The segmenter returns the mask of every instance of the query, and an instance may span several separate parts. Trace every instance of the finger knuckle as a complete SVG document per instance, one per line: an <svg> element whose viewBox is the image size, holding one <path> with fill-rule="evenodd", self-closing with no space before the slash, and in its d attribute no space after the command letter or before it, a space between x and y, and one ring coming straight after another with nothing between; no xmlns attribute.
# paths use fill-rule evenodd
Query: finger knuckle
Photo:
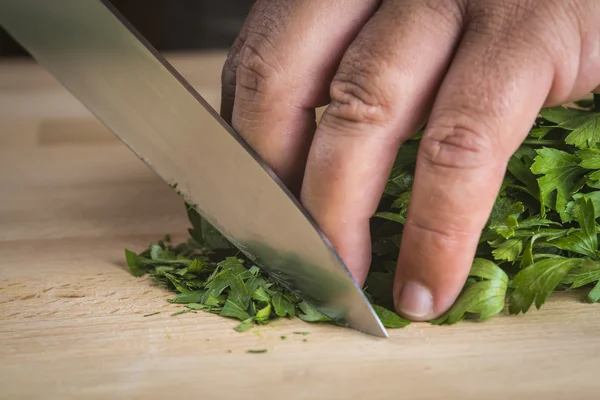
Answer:
<svg viewBox="0 0 600 400"><path fill-rule="evenodd" d="M439 220L429 222L413 218L409 218L406 222L406 228L413 231L427 243L429 248L438 251L443 251L459 243L464 242L465 238L474 233L467 231L462 227L451 224L447 224L441 229Z"/></svg>
<svg viewBox="0 0 600 400"><path fill-rule="evenodd" d="M263 93L268 91L278 80L280 74L277 62L270 52L263 50L263 46L258 46L250 43L246 43L240 52L239 63L236 70L236 80L237 85L251 92Z"/></svg>
<svg viewBox="0 0 600 400"><path fill-rule="evenodd" d="M460 169L476 169L490 164L500 153L489 128L485 124L477 122L472 118L460 117L442 118L428 126L422 138L419 149L421 161L433 167L453 170Z"/></svg>
<svg viewBox="0 0 600 400"><path fill-rule="evenodd" d="M460 26L465 18L466 12L466 1L464 0L451 1L443 0L428 0L420 3L426 13L426 18L433 21L443 21L452 27L456 26ZM432 13L439 18L431 18L430 13Z"/></svg>
<svg viewBox="0 0 600 400"><path fill-rule="evenodd" d="M338 121L355 124L357 123L378 124L385 123L388 119L388 111L390 102L389 98L367 74L355 73L339 73L335 76L330 85L330 95L331 101L328 110L328 116Z"/></svg>

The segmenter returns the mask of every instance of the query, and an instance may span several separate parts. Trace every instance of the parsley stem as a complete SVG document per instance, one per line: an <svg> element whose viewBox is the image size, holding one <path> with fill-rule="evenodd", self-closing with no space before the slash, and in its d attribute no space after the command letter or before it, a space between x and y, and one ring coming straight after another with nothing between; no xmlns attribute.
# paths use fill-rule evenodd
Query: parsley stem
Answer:
<svg viewBox="0 0 600 400"><path fill-rule="evenodd" d="M562 140L557 140L531 139L527 139L523 141L523 144L527 145L531 145L550 146L557 147L564 146L565 142Z"/></svg>

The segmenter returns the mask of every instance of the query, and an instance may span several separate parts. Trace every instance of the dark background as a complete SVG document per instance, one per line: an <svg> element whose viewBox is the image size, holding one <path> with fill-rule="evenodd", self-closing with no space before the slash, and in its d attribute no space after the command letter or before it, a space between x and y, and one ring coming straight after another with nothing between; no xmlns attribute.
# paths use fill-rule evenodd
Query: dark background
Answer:
<svg viewBox="0 0 600 400"><path fill-rule="evenodd" d="M254 0L112 0L111 2L140 33L156 48L160 51L211 50L228 48L235 38ZM26 52L0 27L0 57L28 56Z"/></svg>

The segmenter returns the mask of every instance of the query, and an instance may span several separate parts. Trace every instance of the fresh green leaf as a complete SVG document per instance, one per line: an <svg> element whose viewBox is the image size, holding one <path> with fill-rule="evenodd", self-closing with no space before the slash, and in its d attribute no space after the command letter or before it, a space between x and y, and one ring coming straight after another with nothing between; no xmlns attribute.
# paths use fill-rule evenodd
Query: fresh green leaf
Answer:
<svg viewBox="0 0 600 400"><path fill-rule="evenodd" d="M206 308L208 307L204 304L196 303L188 303L187 302L186 307L192 310L201 310Z"/></svg>
<svg viewBox="0 0 600 400"><path fill-rule="evenodd" d="M172 260L174 256L170 254L167 250L163 249L160 245L156 244L151 245L150 253L151 259L155 261L162 260Z"/></svg>
<svg viewBox="0 0 600 400"><path fill-rule="evenodd" d="M206 298L205 299L203 295L202 301L204 301L204 305L211 307L216 307L220 306L222 302L219 298L220 297L210 296L209 296Z"/></svg>
<svg viewBox="0 0 600 400"><path fill-rule="evenodd" d="M536 127L531 130L529 134L532 137L538 139L542 139L552 131L552 129L556 128L552 126L544 126L542 127Z"/></svg>
<svg viewBox="0 0 600 400"><path fill-rule="evenodd" d="M531 171L536 174L542 175L538 180L543 204L552 206L559 214L563 221L569 217L566 211L567 204L571 199L577 181L582 175L586 171L579 166L580 159L576 156L560 150L548 148L537 149L538 156L532 166ZM556 198L551 198L554 193Z"/></svg>
<svg viewBox="0 0 600 400"><path fill-rule="evenodd" d="M125 250L125 257L130 271L133 276L140 277L146 274L146 272L139 261L139 256L134 252L129 250Z"/></svg>
<svg viewBox="0 0 600 400"><path fill-rule="evenodd" d="M533 198L539 200L540 198L540 191L537 179L531 170L522 160L513 155L510 159L507 168L510 173L524 185L526 192L530 194Z"/></svg>
<svg viewBox="0 0 600 400"><path fill-rule="evenodd" d="M518 218L525 210L522 203L513 201L505 197L501 197L496 202L492 210L489 223L488 222L489 229L495 230L500 235L507 239L514 235L514 231L518 224Z"/></svg>
<svg viewBox="0 0 600 400"><path fill-rule="evenodd" d="M581 159L580 166L586 169L600 169L600 148L588 148L577 151L577 156Z"/></svg>
<svg viewBox="0 0 600 400"><path fill-rule="evenodd" d="M508 277L506 273L494 263L488 260L480 259L475 259L470 272L468 275L476 280L465 288L449 311L439 318L433 321L434 324L453 324L458 322L465 318L468 314L475 314L479 315L479 320L484 321L501 312L504 308L505 304L505 300L508 284Z"/></svg>
<svg viewBox="0 0 600 400"><path fill-rule="evenodd" d="M209 248L214 249L228 249L233 247L229 241L215 228L205 220L203 218L201 227L202 231L202 235L204 242Z"/></svg>
<svg viewBox="0 0 600 400"><path fill-rule="evenodd" d="M600 144L600 113L590 113L590 115L585 118L578 119L571 124L572 132L566 137L565 141L567 144L576 146L577 148L596 147Z"/></svg>
<svg viewBox="0 0 600 400"><path fill-rule="evenodd" d="M520 269L525 268L533 264L534 262L533 247L534 243L537 238L538 237L534 235L528 242L524 249L522 258L520 264Z"/></svg>
<svg viewBox="0 0 600 400"><path fill-rule="evenodd" d="M191 273L198 274L203 272L205 268L205 264L200 261L196 259L192 261L192 262L188 268L188 271Z"/></svg>
<svg viewBox="0 0 600 400"><path fill-rule="evenodd" d="M590 292L589 292L586 300L590 303L597 303L600 299L600 282L598 282Z"/></svg>
<svg viewBox="0 0 600 400"><path fill-rule="evenodd" d="M579 125L580 124L575 122L582 118L586 120L590 112L583 110L570 108L563 106L558 106L541 110L542 117L549 121L558 125L565 125L570 127Z"/></svg>
<svg viewBox="0 0 600 400"><path fill-rule="evenodd" d="M595 214L594 205L592 200L581 197L576 200L576 216L580 229L574 233L551 242L552 245L564 250L571 251L595 259L599 259L598 246L598 236L596 231Z"/></svg>
<svg viewBox="0 0 600 400"><path fill-rule="evenodd" d="M592 173L587 174L585 177L585 182L590 188L599 189L600 189L600 170Z"/></svg>
<svg viewBox="0 0 600 400"><path fill-rule="evenodd" d="M409 325L410 321L405 319L401 317L396 313L385 308L377 305L373 305L373 308L377 315L380 319L385 328L403 328Z"/></svg>
<svg viewBox="0 0 600 400"><path fill-rule="evenodd" d="M580 266L572 269L563 281L563 283L570 284L572 289L579 288L590 284L595 282L600 281L600 263L589 260L583 260Z"/></svg>
<svg viewBox="0 0 600 400"><path fill-rule="evenodd" d="M507 261L512 262L516 260L519 256L523 250L523 246L524 244L522 239L508 239L500 242L492 252L495 260L502 261Z"/></svg>
<svg viewBox="0 0 600 400"><path fill-rule="evenodd" d="M399 223L403 225L406 223L405 219L402 215L389 212L379 212L374 214L374 217L379 218L385 219L391 221Z"/></svg>
<svg viewBox="0 0 600 400"><path fill-rule="evenodd" d="M594 191L596 192L584 193L578 193L572 196L574 200L567 204L567 212L576 219L579 212L580 214L579 206L575 203L579 198L583 198L591 201L593 205L595 213L595 219L600 218L600 191Z"/></svg>
<svg viewBox="0 0 600 400"><path fill-rule="evenodd" d="M204 293L203 291L194 291L192 292L186 292L178 294L174 299L170 300L171 303L181 304L196 303L200 302Z"/></svg>
<svg viewBox="0 0 600 400"><path fill-rule="evenodd" d="M600 113L592 112L584 110L563 107L561 106L542 111L542 116L546 119L559 125L557 126L572 132L565 138L565 143L580 148L596 147L600 142Z"/></svg>
<svg viewBox="0 0 600 400"><path fill-rule="evenodd" d="M577 266L581 263L581 259L572 259L561 257L550 258L539 261L519 271L515 277L512 284L515 289L510 296L510 303L509 310L511 314L526 313L535 301L536 308L540 308L550 294L567 274L573 268Z"/></svg>
<svg viewBox="0 0 600 400"><path fill-rule="evenodd" d="M245 309L241 305L237 304L232 301L228 299L225 303L221 312L220 313L221 316L229 317L239 319L237 320L243 321L249 319L250 317Z"/></svg>
<svg viewBox="0 0 600 400"><path fill-rule="evenodd" d="M178 291L182 293L186 293L190 292L189 288L186 285L185 281L179 277L173 274L166 272L162 274Z"/></svg>
<svg viewBox="0 0 600 400"><path fill-rule="evenodd" d="M531 217L525 219L519 222L517 230L535 227L546 227L552 225L556 225L560 226L560 224L556 222L537 216Z"/></svg>
<svg viewBox="0 0 600 400"><path fill-rule="evenodd" d="M270 296L262 286L258 286L252 295L252 299L262 302L270 302L271 300Z"/></svg>
<svg viewBox="0 0 600 400"><path fill-rule="evenodd" d="M304 321L309 322L330 322L331 319L318 311L306 302L302 302L298 305L301 311L297 316Z"/></svg>
<svg viewBox="0 0 600 400"><path fill-rule="evenodd" d="M256 312L255 320L259 322L264 322L268 321L270 316L271 316L271 312L272 308L270 303L269 302L266 306Z"/></svg>
<svg viewBox="0 0 600 400"><path fill-rule="evenodd" d="M244 282L239 274L234 276L233 276L229 282L229 288L230 288L228 300L240 305L245 309L248 307L250 300L250 294Z"/></svg>
<svg viewBox="0 0 600 400"><path fill-rule="evenodd" d="M277 316L281 317L285 317L288 315L291 317L293 317L295 313L295 308L292 302L290 301L281 294L277 293L272 297L272 302Z"/></svg>

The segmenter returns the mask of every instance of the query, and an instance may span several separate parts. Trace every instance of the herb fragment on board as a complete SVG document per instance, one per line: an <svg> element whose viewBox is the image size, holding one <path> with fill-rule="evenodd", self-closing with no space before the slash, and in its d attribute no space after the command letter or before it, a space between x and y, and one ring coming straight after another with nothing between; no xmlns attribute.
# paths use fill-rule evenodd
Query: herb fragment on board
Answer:
<svg viewBox="0 0 600 400"><path fill-rule="evenodd" d="M577 102L578 106L563 106L543 109L526 139L509 161L503 183L487 224L483 230L469 277L455 303L443 316L430 322L434 324L453 324L468 318L484 321L507 309L510 314L527 313L533 304L539 309L556 290L588 289L586 303L600 302L600 252L598 240L600 211L600 96L595 96L593 101ZM148 275L157 283L176 293L168 302L184 305L186 309L171 315L200 310L240 321L234 329L240 333L275 320L297 318L310 323L337 323L287 290L247 259L214 228L196 212L195 207L186 200L186 211L191 224L188 241L174 245L168 235L139 254L125 250L125 258L132 274L137 277ZM371 221L373 262L363 291L386 328L403 328L411 323L395 313L391 295L396 262L409 204L421 131L400 148L378 207Z"/></svg>
<svg viewBox="0 0 600 400"><path fill-rule="evenodd" d="M148 317L160 314L160 312L154 312L152 313L151 313L143 315L143 317Z"/></svg>
<svg viewBox="0 0 600 400"><path fill-rule="evenodd" d="M172 316L176 316L192 312L196 312L195 311L188 309L184 310L183 310L170 314Z"/></svg>
<svg viewBox="0 0 600 400"><path fill-rule="evenodd" d="M246 351L248 352L246 353L255 354L262 354L267 352L267 349L251 349Z"/></svg>

